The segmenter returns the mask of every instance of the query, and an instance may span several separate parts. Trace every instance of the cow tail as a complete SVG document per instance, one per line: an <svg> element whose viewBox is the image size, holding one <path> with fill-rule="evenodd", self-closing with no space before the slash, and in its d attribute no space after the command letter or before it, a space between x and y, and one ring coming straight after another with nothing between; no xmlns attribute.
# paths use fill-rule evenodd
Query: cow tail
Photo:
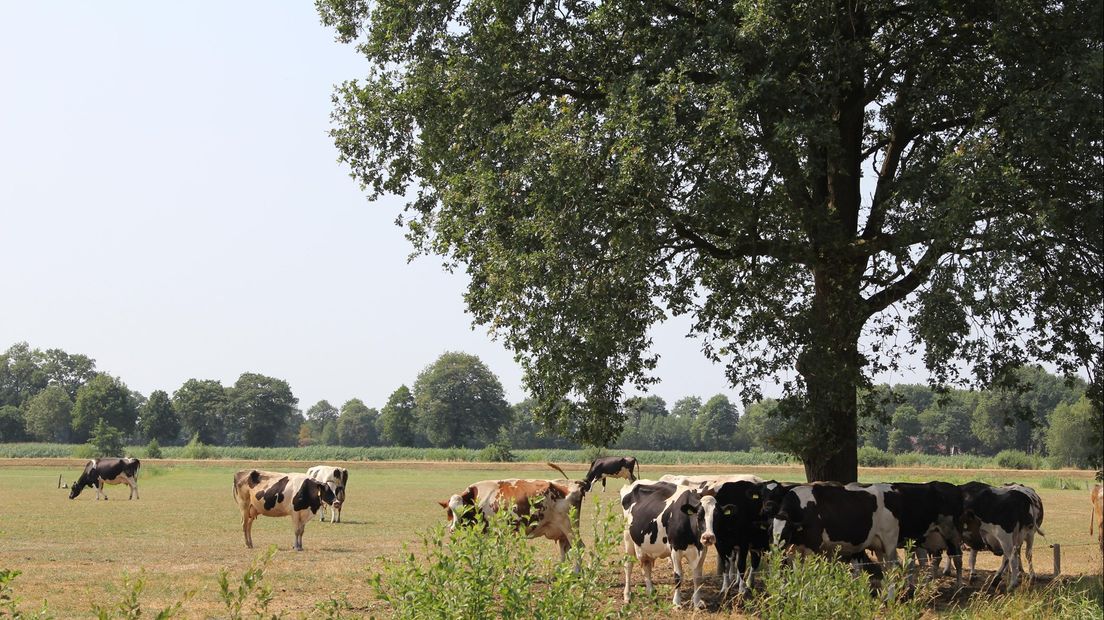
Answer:
<svg viewBox="0 0 1104 620"><path fill-rule="evenodd" d="M549 462L546 462L547 465L556 470L565 478L563 479L570 479L568 475L558 466L553 463Z"/></svg>

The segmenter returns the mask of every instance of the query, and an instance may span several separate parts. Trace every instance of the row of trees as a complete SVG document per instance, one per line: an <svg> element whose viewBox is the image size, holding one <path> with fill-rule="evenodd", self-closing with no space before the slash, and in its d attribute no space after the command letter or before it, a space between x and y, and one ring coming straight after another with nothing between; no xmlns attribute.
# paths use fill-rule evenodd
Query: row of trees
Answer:
<svg viewBox="0 0 1104 620"><path fill-rule="evenodd" d="M128 389L120 379L96 371L94 359L57 350L39 351L19 342L0 357L0 441L84 442L97 424L116 429L129 439L174 444L195 437L206 444L263 446L298 445L481 447L497 441L515 448L578 448L575 442L546 432L538 421L535 402L531 399L509 406L499 379L476 356L447 352L421 372L411 388L401 384L379 410L354 397L339 408L322 399L302 414L286 381L246 372L230 387L215 380L189 379L171 395L159 389L147 397ZM860 444L891 452L968 453L990 455L1006 449L1056 456L1067 465L1091 465L1094 461L1092 412L1083 380L1066 381L1036 366L1018 371L1018 389L982 392L959 390L936 391L921 385L878 386L861 394ZM777 416L778 401L767 399L740 408L723 394L704 400L697 396L684 397L670 406L659 396L635 396L622 402L623 431L611 446L615 449L711 450L790 449L794 431Z"/></svg>

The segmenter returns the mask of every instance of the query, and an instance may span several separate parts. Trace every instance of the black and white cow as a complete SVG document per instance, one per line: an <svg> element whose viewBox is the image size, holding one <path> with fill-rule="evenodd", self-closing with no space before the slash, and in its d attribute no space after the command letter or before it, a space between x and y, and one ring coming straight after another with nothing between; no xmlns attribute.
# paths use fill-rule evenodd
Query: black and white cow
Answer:
<svg viewBox="0 0 1104 620"><path fill-rule="evenodd" d="M340 522L341 512L346 496L346 490L349 474L347 468L320 465L309 468L307 474L313 479L329 486L334 496L333 502L329 504L331 508L331 523ZM320 520L325 521L326 504L322 506Z"/></svg>
<svg viewBox="0 0 1104 620"><path fill-rule="evenodd" d="M852 557L871 549L883 565L897 563L896 551L900 530L899 515L901 511L900 496L887 484L864 485L855 483L845 485L817 482L792 488L783 497L773 521L773 537L783 543L794 546L803 553L814 552L837 554L843 557Z"/></svg>
<svg viewBox="0 0 1104 620"><path fill-rule="evenodd" d="M707 549L716 542L713 525L716 500L710 492L664 482L638 480L620 489L621 501L626 521L624 541L626 555L636 559L641 565L648 594L653 593L652 569L656 559L671 557L675 576L673 603L677 607L681 606L682 560L686 558L693 572L692 605L696 608L703 606L701 598L702 569ZM631 598L631 559L626 557L624 565L624 599L627 603Z"/></svg>
<svg viewBox="0 0 1104 620"><path fill-rule="evenodd" d="M253 548L251 533L253 521L260 515L275 517L291 516L295 535L293 549L302 551L302 539L306 523L318 512L323 504L333 502L334 497L330 487L301 473L282 473L253 470L241 470L236 473L234 479L234 494L242 514L242 526L247 548Z"/></svg>
<svg viewBox="0 0 1104 620"><path fill-rule="evenodd" d="M598 457L591 462L589 470L584 479L584 490L589 493L592 483L600 479L604 490L607 477L624 478L632 482L636 481L639 477L638 462L634 457L614 457Z"/></svg>
<svg viewBox="0 0 1104 620"><path fill-rule="evenodd" d="M1017 483L1005 483L1004 487L1020 492L1027 496L1031 504L1030 510L1034 524L1024 535L1025 554L1028 561L1028 576L1032 581L1037 577L1033 567L1033 553L1034 537L1036 532L1044 536L1046 535L1041 529L1044 516L1044 510L1041 498L1033 488ZM1017 547L1017 561L1019 552Z"/></svg>
<svg viewBox="0 0 1104 620"><path fill-rule="evenodd" d="M914 551L921 566L927 563L928 555L937 559L945 550L956 566L956 586L961 586L962 567L961 556L962 535L960 525L963 513L963 498L961 490L955 485L944 482L933 481L926 483L891 483L892 489L897 492L901 500L901 511L897 515L900 525L898 548L904 548L910 541L914 546ZM933 578L938 570L938 560L933 565Z"/></svg>
<svg viewBox="0 0 1104 620"><path fill-rule="evenodd" d="M108 499L103 490L104 484L127 484L130 488L130 495L127 499L138 499L137 477L140 467L140 461L135 458L103 458L89 460L78 480L72 484L69 499L75 499L85 487L94 486L97 492L96 499Z"/></svg>
<svg viewBox="0 0 1104 620"><path fill-rule="evenodd" d="M996 487L980 482L971 482L958 486L962 492L964 509L962 521L963 542L970 548L969 570L967 581L972 582L975 573L976 559L979 550L989 550L1003 559L993 578L993 584L1002 579L1005 572L1009 573L1007 589L1014 588L1018 583L1020 567L1019 550L1029 533L1033 534L1038 525L1033 512L1033 500L1028 494L1011 487ZM945 571L950 569L949 560Z"/></svg>
<svg viewBox="0 0 1104 620"><path fill-rule="evenodd" d="M788 490L798 485L757 479L728 481L722 482L712 487L717 503L714 520L719 572L723 575L722 594L727 593L731 585L737 585L739 595L746 592L760 563L761 554L769 548L771 540L771 518L765 516L767 505L773 500L776 507ZM751 559L751 573L747 574L749 554Z"/></svg>

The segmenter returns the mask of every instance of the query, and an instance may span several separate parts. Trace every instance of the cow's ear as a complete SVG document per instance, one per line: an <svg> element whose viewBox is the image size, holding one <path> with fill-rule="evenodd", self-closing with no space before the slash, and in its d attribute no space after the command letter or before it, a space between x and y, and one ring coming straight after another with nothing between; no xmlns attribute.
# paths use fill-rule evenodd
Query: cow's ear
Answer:
<svg viewBox="0 0 1104 620"><path fill-rule="evenodd" d="M730 516L735 513L735 509L734 505L729 504L722 506L722 514L726 516Z"/></svg>
<svg viewBox="0 0 1104 620"><path fill-rule="evenodd" d="M699 508L698 505L691 504L686 502L681 508L682 512L688 515L693 515L697 513Z"/></svg>
<svg viewBox="0 0 1104 620"><path fill-rule="evenodd" d="M441 500L440 499L437 503L443 508L448 509L449 506L447 501Z"/></svg>

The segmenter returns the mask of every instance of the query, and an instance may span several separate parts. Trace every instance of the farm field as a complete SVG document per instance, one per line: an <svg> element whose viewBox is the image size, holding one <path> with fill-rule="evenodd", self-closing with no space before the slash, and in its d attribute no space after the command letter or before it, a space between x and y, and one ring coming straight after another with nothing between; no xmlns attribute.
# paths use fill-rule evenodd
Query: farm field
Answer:
<svg viewBox="0 0 1104 620"><path fill-rule="evenodd" d="M245 549L238 510L231 493L233 473L242 467L305 472L304 463L145 460L139 477L140 501L127 501L126 485L106 487L110 502L94 501L94 489L71 501L66 490L56 488L59 474L69 483L76 478L84 461L72 459L0 459L0 487L5 503L0 515L0 568L22 571L13 585L24 610L38 607L45 598L56 617L90 617L93 603L103 605L119 600L123 573L145 570L146 586L142 599L146 611L161 609L190 589L197 592L186 608L186 617L216 616L222 609L216 578L221 568L229 571L232 583L270 543L279 547L265 578L277 593L272 609L296 616L310 613L317 603L343 595L363 615L387 613L373 598L368 578L380 568L382 558L396 554L405 542L417 549L418 534L443 521L443 510L435 503L476 480L505 477L558 478L558 474L540 464L388 462L346 463L350 470L349 493L341 524L309 522L301 554L291 551L291 520L260 517L253 527L255 550ZM994 483L1016 480L1037 488L1045 504L1044 538L1036 538L1035 567L1040 576L1052 571L1052 553L1047 543L1061 543L1063 575L1100 574L1101 558L1088 533L1090 471L1058 471L943 470L910 468L860 470L861 481L983 480ZM802 480L801 467L665 466L644 464L649 479L668 473L746 472L781 480ZM614 504L622 481L612 479L604 492L599 484L585 502L583 532L589 532L594 500ZM670 597L671 575L668 562L657 571L659 595ZM622 575L617 570L609 575L609 597L619 599ZM999 562L992 555L979 553L978 568L993 571ZM583 465L559 463L573 477L584 475ZM1045 488L1063 480L1083 488L1076 490ZM553 542L541 540L532 542L552 554Z"/></svg>

